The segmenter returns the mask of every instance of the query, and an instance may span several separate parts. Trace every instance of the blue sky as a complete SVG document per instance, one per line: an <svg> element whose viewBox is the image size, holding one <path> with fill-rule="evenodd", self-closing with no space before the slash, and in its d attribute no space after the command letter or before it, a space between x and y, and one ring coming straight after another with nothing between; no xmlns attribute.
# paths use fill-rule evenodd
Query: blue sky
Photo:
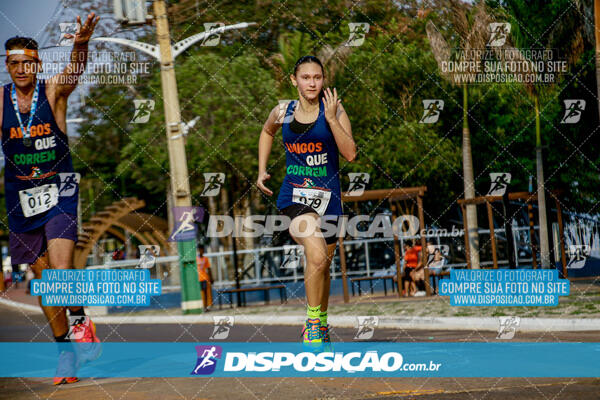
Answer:
<svg viewBox="0 0 600 400"><path fill-rule="evenodd" d="M33 37L36 41L40 39L44 28L59 3L59 0L0 0L0 39L3 43L10 37L17 35Z"/></svg>
<svg viewBox="0 0 600 400"><path fill-rule="evenodd" d="M0 0L0 33L1 51L4 55L4 42L9 38L17 35L31 37L39 41L43 36L45 27L59 3L59 0ZM3 80L8 77L4 63L4 57L2 57L0 69L1 73L0 76ZM0 160L0 167L4 165L4 159ZM4 155L0 153L0 158Z"/></svg>

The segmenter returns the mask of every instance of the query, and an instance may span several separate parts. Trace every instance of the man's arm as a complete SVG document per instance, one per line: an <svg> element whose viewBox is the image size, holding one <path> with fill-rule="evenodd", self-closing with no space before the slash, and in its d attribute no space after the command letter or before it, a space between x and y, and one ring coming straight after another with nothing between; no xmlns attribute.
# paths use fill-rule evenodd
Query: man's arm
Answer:
<svg viewBox="0 0 600 400"><path fill-rule="evenodd" d="M81 25L81 18L77 16L77 22L80 27L79 31L75 35L73 48L70 57L70 61L62 72L54 76L50 79L50 83L54 88L57 97L67 98L74 90L79 82L79 77L85 69L87 63L88 53L88 43L93 33L94 29L100 17L91 12L87 17L85 24ZM74 36L69 35L68 39Z"/></svg>

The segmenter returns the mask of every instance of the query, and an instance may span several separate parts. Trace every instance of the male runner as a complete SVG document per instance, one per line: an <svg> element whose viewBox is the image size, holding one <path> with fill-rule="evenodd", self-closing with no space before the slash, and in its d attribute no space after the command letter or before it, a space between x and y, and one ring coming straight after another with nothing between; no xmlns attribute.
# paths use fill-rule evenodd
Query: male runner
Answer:
<svg viewBox="0 0 600 400"><path fill-rule="evenodd" d="M66 112L68 96L74 91L87 62L88 42L99 19L91 12L83 26L78 16L79 31L73 36L74 42L69 63L62 72L44 81L36 78L41 66L37 43L32 38L14 37L5 42L6 66L13 83L5 85L0 100L0 120L2 124L2 146L5 157L5 191L9 230L9 245L12 262L16 264L30 263L36 278L40 279L44 268L68 269L72 267L74 246L77 240L77 218L78 190L61 191L61 183L73 184L73 169L66 131ZM98 357L100 350L99 341L95 334L95 325L85 316L83 306L42 306L40 297L39 301L61 351L54 385L79 381L74 375L76 364ZM72 333L74 339L85 344L78 347L77 357L70 343L66 307L74 318Z"/></svg>

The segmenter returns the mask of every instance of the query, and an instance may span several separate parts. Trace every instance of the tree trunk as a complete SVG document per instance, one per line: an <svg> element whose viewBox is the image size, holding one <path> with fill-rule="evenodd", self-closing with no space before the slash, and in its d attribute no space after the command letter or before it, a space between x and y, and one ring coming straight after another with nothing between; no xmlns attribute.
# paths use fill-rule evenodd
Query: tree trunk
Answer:
<svg viewBox="0 0 600 400"><path fill-rule="evenodd" d="M252 212L251 210L249 194L248 194L241 199L241 205L244 218L251 216ZM244 250L250 250L254 249L254 238L249 235L243 237L241 241L243 251ZM254 253L248 253L244 255L243 260L242 270L246 269L247 267L254 266ZM256 274L251 274L256 278L257 278ZM258 273L260 276L260 269Z"/></svg>
<svg viewBox="0 0 600 400"><path fill-rule="evenodd" d="M600 30L600 0L594 0L594 26L595 38L596 60L596 74L597 94L599 113L600 117Z"/></svg>
<svg viewBox="0 0 600 400"><path fill-rule="evenodd" d="M463 84L463 141L462 145L463 167L463 177L464 183L465 199L475 198L473 163L471 149L470 132L468 122L468 99L467 86ZM470 260L471 268L476 269L480 269L479 250L478 221L477 220L477 209L475 205L466 205L467 219L467 225L464 229L468 229L469 238Z"/></svg>
<svg viewBox="0 0 600 400"><path fill-rule="evenodd" d="M550 257L547 218L545 196L545 185L543 171L543 162L541 142L541 134L539 112L539 103L537 93L534 98L535 104L536 130L536 160L537 182L538 211L540 243L540 258L541 268L550 268Z"/></svg>
<svg viewBox="0 0 600 400"><path fill-rule="evenodd" d="M229 208L229 193L225 186L232 184L226 180L232 179L230 173L226 178L225 184L219 192L222 215L230 215ZM233 244L233 234L225 237L220 238L220 243L228 250L232 250ZM233 211L235 215L235 210L233 210Z"/></svg>
<svg viewBox="0 0 600 400"><path fill-rule="evenodd" d="M214 196L210 196L206 198L208 199L209 216L210 215L215 217L218 213L218 209L216 200ZM210 239L210 251L213 252L218 252L219 250L219 241L217 237L213 235Z"/></svg>
<svg viewBox="0 0 600 400"><path fill-rule="evenodd" d="M167 208L168 230L169 237L173 232L174 228L174 224L172 208L174 205L172 194L170 181L166 181L167 201ZM180 279L179 266L178 261L169 263L169 279L170 277L169 285L179 285L181 281ZM167 241L169 248L168 250L170 255L178 255L177 242L175 241ZM163 254L167 254L167 251L164 251Z"/></svg>

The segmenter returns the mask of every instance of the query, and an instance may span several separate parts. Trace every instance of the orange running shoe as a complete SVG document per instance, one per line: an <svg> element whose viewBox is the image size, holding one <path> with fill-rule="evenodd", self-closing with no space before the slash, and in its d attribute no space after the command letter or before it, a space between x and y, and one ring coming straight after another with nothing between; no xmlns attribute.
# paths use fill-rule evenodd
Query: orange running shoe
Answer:
<svg viewBox="0 0 600 400"><path fill-rule="evenodd" d="M69 377L65 378L55 377L54 380L53 384L56 385L67 384L71 383L75 383L79 381L80 380L76 377Z"/></svg>
<svg viewBox="0 0 600 400"><path fill-rule="evenodd" d="M60 354L58 359L58 363L56 371L56 377L54 377L53 384L56 385L74 383L79 381L78 378L73 376L76 371L76 357L74 351L66 351L62 350Z"/></svg>
<svg viewBox="0 0 600 400"><path fill-rule="evenodd" d="M102 348L100 342L100 341L96 335L96 327L92 320L88 316L77 318L72 325L71 338L75 339L78 356L79 365L95 360L101 355Z"/></svg>

